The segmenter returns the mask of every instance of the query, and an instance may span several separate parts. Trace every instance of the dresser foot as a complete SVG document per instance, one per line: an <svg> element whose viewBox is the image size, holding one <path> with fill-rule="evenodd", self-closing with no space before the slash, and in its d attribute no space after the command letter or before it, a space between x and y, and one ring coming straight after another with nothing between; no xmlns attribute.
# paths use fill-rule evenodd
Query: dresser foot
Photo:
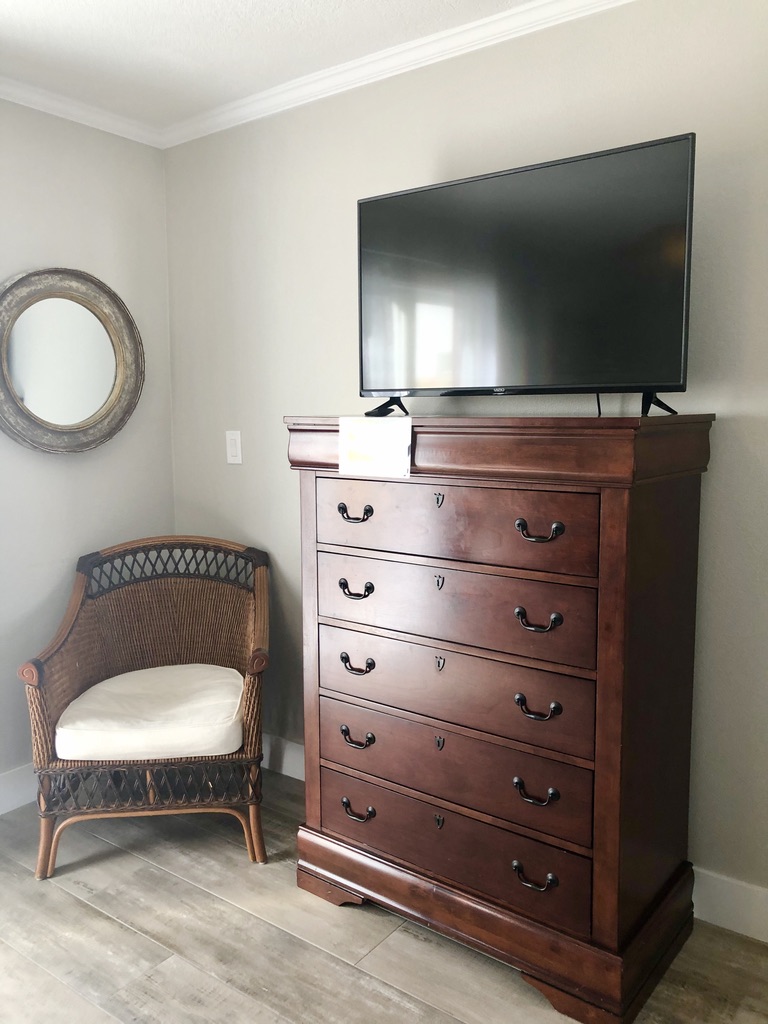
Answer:
<svg viewBox="0 0 768 1024"><path fill-rule="evenodd" d="M323 880L298 868L297 873L297 886L337 906L345 904L361 904L365 901L361 896L354 894L345 889L334 884Z"/></svg>
<svg viewBox="0 0 768 1024"><path fill-rule="evenodd" d="M541 991L555 1009L560 1013L573 1020L579 1021L583 1024L628 1024L636 1014L622 1017L584 1001L570 994L548 984L530 975L522 973L522 977L527 983Z"/></svg>
<svg viewBox="0 0 768 1024"><path fill-rule="evenodd" d="M524 972L520 974L526 982L543 993L557 1011L582 1024L630 1024L637 1016L655 987L679 952L691 933L693 925L693 915L689 914L682 926L669 945L661 958L649 972L644 982L626 1007L623 1013L614 1013L607 1009L596 1006Z"/></svg>

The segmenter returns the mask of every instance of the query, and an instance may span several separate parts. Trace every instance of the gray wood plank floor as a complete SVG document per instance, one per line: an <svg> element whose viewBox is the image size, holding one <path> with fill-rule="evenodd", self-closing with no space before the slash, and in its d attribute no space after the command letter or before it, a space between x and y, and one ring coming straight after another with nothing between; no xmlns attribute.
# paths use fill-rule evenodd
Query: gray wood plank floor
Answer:
<svg viewBox="0 0 768 1024"><path fill-rule="evenodd" d="M32 804L0 817L0 1021L12 1024L102 1024L109 1021L179 1024L206 1022L233 1024L419 1024L564 1024L564 1019L512 969L372 906L335 908L295 886L295 833L303 814L303 785L289 778L265 772L264 823L270 864L261 866L248 863L239 826L231 817L210 815L108 820L76 825L63 834L55 877L43 883L33 880L39 819ZM766 1024L768 1020L768 946L698 922L693 935L637 1019L639 1024Z"/></svg>

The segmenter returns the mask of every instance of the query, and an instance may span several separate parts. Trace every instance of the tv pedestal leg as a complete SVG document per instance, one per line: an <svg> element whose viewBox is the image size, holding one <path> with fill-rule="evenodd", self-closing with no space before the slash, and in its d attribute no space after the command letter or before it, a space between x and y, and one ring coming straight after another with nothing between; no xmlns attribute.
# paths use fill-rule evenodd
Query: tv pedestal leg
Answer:
<svg viewBox="0 0 768 1024"><path fill-rule="evenodd" d="M644 391L642 395L641 416L647 416L652 406L658 407L669 414L673 415L677 415L677 411L661 400L655 392L648 391Z"/></svg>
<svg viewBox="0 0 768 1024"><path fill-rule="evenodd" d="M405 415L409 414L400 397L393 397L373 409L366 412L364 416L371 417L383 417L389 415L395 408L399 408Z"/></svg>

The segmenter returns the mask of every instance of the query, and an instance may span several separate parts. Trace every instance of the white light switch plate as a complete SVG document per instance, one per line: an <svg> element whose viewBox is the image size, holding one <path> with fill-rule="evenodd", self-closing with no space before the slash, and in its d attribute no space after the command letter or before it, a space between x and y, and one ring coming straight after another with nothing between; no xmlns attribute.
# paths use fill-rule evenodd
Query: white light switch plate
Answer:
<svg viewBox="0 0 768 1024"><path fill-rule="evenodd" d="M227 464L242 464L241 432L236 430L225 431L226 441Z"/></svg>

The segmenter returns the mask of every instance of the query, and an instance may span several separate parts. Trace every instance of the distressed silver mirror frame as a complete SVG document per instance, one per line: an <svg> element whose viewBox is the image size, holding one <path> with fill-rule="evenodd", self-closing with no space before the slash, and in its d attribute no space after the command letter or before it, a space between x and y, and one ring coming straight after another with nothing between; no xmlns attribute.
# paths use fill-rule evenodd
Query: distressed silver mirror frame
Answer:
<svg viewBox="0 0 768 1024"><path fill-rule="evenodd" d="M23 446L53 452L82 452L99 446L115 435L126 423L138 402L144 382L144 355L140 334L128 310L120 298L103 282L81 271L53 268L24 274L6 283L0 295L0 429ZM116 368L114 384L106 400L92 416L80 422L68 425L59 425L45 421L26 408L13 387L9 365L10 336L14 325L23 312L38 301L52 298L63 298L79 303L91 312L105 329L114 351Z"/></svg>

